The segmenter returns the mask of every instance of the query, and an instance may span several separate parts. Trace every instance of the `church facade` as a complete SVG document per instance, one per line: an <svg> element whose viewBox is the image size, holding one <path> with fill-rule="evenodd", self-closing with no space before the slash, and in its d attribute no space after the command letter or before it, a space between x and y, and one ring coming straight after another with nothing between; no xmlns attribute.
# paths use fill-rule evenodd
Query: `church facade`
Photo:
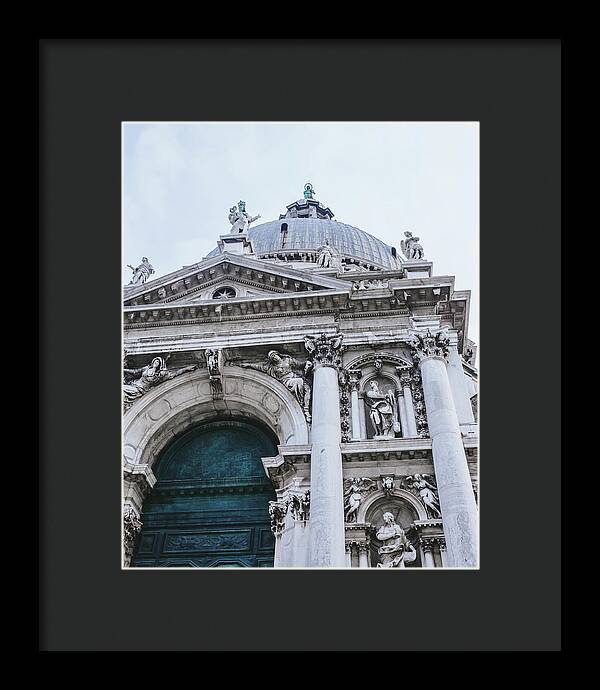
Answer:
<svg viewBox="0 0 600 690"><path fill-rule="evenodd" d="M258 224L241 202L229 210L230 229L219 235L216 248L205 258L158 279L146 256L123 291L123 568L273 567L280 568L475 568L479 566L478 519L478 454L476 345L468 338L470 291L456 289L454 276L436 275L418 238L406 232L397 250L358 228L336 221L331 210L316 198L309 182L302 198L288 205L278 219Z"/></svg>

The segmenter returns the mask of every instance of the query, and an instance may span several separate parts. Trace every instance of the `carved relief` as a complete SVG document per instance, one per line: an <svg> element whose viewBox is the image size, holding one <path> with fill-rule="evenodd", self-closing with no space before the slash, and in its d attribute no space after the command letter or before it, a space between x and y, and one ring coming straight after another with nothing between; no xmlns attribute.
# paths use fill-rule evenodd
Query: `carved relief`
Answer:
<svg viewBox="0 0 600 690"><path fill-rule="evenodd" d="M414 361L418 362L430 357L434 357L447 359L450 340L443 330L436 331L433 335L429 329L425 333L417 332L413 332L410 340L411 352Z"/></svg>
<svg viewBox="0 0 600 690"><path fill-rule="evenodd" d="M289 491L276 501L269 501L269 512L271 523L271 530L275 536L279 536L283 530L286 516L289 512L293 520L306 522L309 518L310 508L310 491L303 492Z"/></svg>
<svg viewBox="0 0 600 690"><path fill-rule="evenodd" d="M334 335L328 335L323 333L318 336L305 336L305 347L307 351L312 357L313 365L332 366L330 367L341 368L341 355L344 350L343 343L343 333L338 333Z"/></svg>
<svg viewBox="0 0 600 690"><path fill-rule="evenodd" d="M224 358L222 350L218 349L207 349L204 353L206 361L212 395L214 399L223 399L223 360Z"/></svg>
<svg viewBox="0 0 600 690"><path fill-rule="evenodd" d="M381 279L361 279L353 282L352 287L353 291L358 291L374 289L380 289L389 287L389 281Z"/></svg>
<svg viewBox="0 0 600 690"><path fill-rule="evenodd" d="M442 518L441 514L437 488L434 476L424 474L407 475L402 482L403 486L413 493L414 495L419 497L425 508L429 518Z"/></svg>
<svg viewBox="0 0 600 690"><path fill-rule="evenodd" d="M392 494L394 490L395 478L391 474L387 476L381 476L381 481L383 493L388 496Z"/></svg>
<svg viewBox="0 0 600 690"><path fill-rule="evenodd" d="M123 506L123 535L124 557L124 563L125 567L129 567L134 553L135 545L143 524L135 511L130 505Z"/></svg>
<svg viewBox="0 0 600 690"><path fill-rule="evenodd" d="M345 521L348 523L356 521L357 512L361 503L368 494L377 489L377 482L365 477L360 478L349 478L344 481L344 503Z"/></svg>
<svg viewBox="0 0 600 690"><path fill-rule="evenodd" d="M290 390L302 408L307 422L311 422L310 404L311 388L307 380L307 376L312 367L312 363L307 361L303 368L295 358L272 349L268 354L266 364L241 362L238 366L257 370L268 374L277 380Z"/></svg>
<svg viewBox="0 0 600 690"><path fill-rule="evenodd" d="M172 379L180 375L199 368L197 364L188 366L175 370L168 370L166 364L165 359L161 357L155 357L148 366L135 369L131 369L123 368L124 378L127 382L123 384L123 399L124 411L128 410L134 402L156 386L164 382Z"/></svg>

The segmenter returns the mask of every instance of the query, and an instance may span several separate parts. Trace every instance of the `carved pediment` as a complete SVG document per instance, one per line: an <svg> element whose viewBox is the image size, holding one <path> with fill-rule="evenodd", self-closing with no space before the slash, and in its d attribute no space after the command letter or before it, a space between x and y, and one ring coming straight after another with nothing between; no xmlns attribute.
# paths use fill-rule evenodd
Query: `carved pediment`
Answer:
<svg viewBox="0 0 600 690"><path fill-rule="evenodd" d="M225 253L191 266L187 266L177 271L134 288L126 288L124 298L125 306L142 306L156 304L188 304L214 299L214 295L222 290L224 299L237 299L248 297L295 293L318 292L333 290L350 290L347 282L333 278L314 274L257 260Z"/></svg>

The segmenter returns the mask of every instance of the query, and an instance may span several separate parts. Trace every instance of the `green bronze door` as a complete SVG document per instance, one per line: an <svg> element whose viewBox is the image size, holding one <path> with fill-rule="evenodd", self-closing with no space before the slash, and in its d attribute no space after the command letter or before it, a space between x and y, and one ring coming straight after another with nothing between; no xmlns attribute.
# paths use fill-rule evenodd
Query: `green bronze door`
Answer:
<svg viewBox="0 0 600 690"><path fill-rule="evenodd" d="M262 467L261 458L277 454L276 441L261 428L246 422L230 421L216 421L190 430L179 437L164 450L153 467L157 482L145 503L141 517L143 524L132 565L140 567L273 567L274 538L270 528L268 501L276 499L273 488Z"/></svg>

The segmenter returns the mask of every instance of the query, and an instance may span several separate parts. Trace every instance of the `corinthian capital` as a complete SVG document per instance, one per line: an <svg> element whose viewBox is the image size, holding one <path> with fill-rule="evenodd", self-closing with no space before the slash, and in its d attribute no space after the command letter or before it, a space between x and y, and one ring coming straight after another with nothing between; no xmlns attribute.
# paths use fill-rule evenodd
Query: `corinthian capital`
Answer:
<svg viewBox="0 0 600 690"><path fill-rule="evenodd" d="M425 333L416 331L412 333L410 343L412 357L416 363L428 358L438 358L445 359L447 358L450 342L449 338L444 330L440 330L433 333L428 329Z"/></svg>
<svg viewBox="0 0 600 690"><path fill-rule="evenodd" d="M312 356L314 366L328 366L336 368L341 367L341 355L344 349L342 342L343 340L343 334L339 333L331 336L323 333L318 336L305 336L305 347L308 353Z"/></svg>

